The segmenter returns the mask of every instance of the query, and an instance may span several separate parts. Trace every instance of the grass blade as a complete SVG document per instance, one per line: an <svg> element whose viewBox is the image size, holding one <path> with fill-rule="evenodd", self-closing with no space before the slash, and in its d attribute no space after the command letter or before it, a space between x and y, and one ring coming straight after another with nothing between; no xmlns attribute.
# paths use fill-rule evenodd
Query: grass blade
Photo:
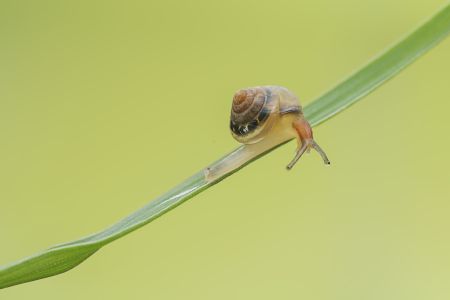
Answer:
<svg viewBox="0 0 450 300"><path fill-rule="evenodd" d="M450 5L447 4L444 8L431 19L418 28L408 36L381 55L376 58L366 66L355 73L343 82L320 97L315 101L305 108L305 114L312 125L317 125L335 115L350 106L397 74L403 69L427 51L436 45L450 33Z"/></svg>
<svg viewBox="0 0 450 300"><path fill-rule="evenodd" d="M3 288L59 274L71 269L79 264L105 245L141 227L233 173L237 169L211 181L206 180L203 171L199 172L168 192L122 220L101 232L79 240L55 246L45 251L6 266L0 267L0 288ZM322 96L305 108L305 115L312 125L318 125L351 105L391 78L412 62L447 36L450 31L450 6L446 5L441 11L403 40ZM243 166L271 151L271 150L246 162ZM219 162L239 151L237 150L221 159Z"/></svg>

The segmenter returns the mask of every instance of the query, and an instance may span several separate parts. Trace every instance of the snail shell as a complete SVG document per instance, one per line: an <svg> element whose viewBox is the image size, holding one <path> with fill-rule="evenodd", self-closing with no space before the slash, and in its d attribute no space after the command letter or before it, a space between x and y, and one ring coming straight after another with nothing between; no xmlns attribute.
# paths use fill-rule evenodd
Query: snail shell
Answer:
<svg viewBox="0 0 450 300"><path fill-rule="evenodd" d="M231 113L230 124L231 133L236 140L244 144L252 144L261 140L279 118L284 114L293 113L301 114L302 112L298 98L291 92L284 87L276 86L261 86L242 89L237 91L233 98Z"/></svg>

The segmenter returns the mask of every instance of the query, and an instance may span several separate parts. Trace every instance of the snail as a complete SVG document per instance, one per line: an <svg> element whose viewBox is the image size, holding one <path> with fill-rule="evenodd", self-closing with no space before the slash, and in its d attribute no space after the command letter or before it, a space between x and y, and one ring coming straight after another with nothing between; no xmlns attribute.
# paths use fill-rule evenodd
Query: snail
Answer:
<svg viewBox="0 0 450 300"><path fill-rule="evenodd" d="M296 155L287 166L287 170L291 170L304 153L314 149L320 154L325 164L331 164L325 153L314 140L311 126L305 118L298 99L292 92L282 86L259 86L238 90L234 95L232 103L230 122L229 126L233 137L243 145L231 153L211 165L204 170L205 177L208 182L212 182L219 178L240 168L258 156L290 140L295 138L298 144Z"/></svg>
<svg viewBox="0 0 450 300"><path fill-rule="evenodd" d="M283 134L297 138L298 146L296 154L292 161L286 166L289 171L305 152L314 149L320 154L325 164L330 164L326 154L314 140L311 127L303 115L302 108L297 97L286 88L279 86L261 86L238 90L233 97L230 122L230 129L233 137L239 142L245 144L254 144L259 142L267 136L273 128L276 123L280 122L287 127L283 129Z"/></svg>

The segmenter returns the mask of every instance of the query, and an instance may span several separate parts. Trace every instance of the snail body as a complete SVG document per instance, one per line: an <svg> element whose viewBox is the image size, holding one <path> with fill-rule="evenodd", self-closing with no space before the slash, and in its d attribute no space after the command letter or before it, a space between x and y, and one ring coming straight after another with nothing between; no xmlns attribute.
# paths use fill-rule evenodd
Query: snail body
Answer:
<svg viewBox="0 0 450 300"><path fill-rule="evenodd" d="M297 154L287 168L291 169L304 152L312 148L319 152L326 164L330 163L324 152L313 139L312 130L309 124L303 116L302 108L297 97L292 92L285 88L280 86L261 86L242 89L237 91L233 98L230 121L230 129L233 137L239 142L247 145L257 143L264 139L274 135L281 135L285 138L289 138L297 137L299 148L298 146ZM275 132L274 127L278 127Z"/></svg>

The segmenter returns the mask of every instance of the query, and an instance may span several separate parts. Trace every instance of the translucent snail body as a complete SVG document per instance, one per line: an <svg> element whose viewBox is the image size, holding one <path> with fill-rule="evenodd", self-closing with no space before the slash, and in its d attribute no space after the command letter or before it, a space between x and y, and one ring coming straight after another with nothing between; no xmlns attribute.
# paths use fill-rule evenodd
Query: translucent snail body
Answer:
<svg viewBox="0 0 450 300"><path fill-rule="evenodd" d="M238 90L233 97L230 121L230 128L232 136L245 146L238 149L225 160L221 160L206 169L207 178L213 179L224 172L229 172L241 166L255 157L268 150L273 148L282 143L291 139L296 138L298 143L298 147L295 156L287 166L287 169L291 169L305 152L314 149L320 154L325 164L330 163L325 153L314 140L312 130L309 124L303 115L302 108L297 97L286 88L278 86L260 86Z"/></svg>

